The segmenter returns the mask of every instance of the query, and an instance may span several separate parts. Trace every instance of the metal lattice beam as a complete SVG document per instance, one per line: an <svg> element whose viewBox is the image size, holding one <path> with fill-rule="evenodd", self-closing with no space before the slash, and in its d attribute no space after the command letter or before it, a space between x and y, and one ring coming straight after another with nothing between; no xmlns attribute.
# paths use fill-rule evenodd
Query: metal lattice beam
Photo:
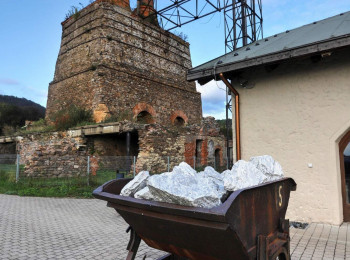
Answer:
<svg viewBox="0 0 350 260"><path fill-rule="evenodd" d="M238 48L254 42L259 39L263 38L263 29L262 25L263 21L262 14L262 0L231 0L232 6L228 7L224 9L225 29L225 42L226 52L234 51Z"/></svg>
<svg viewBox="0 0 350 260"><path fill-rule="evenodd" d="M215 13L223 11L224 15L225 39L225 53L230 52L263 38L262 0L175 0L142 0L149 6L155 5L152 13L158 20L158 24L164 29L169 31ZM227 142L227 160L230 158L228 134L232 125L229 124L229 114L232 114L232 100L228 89L226 89L226 114ZM230 168L233 162L228 161L228 165Z"/></svg>
<svg viewBox="0 0 350 260"><path fill-rule="evenodd" d="M263 37L263 32L262 25L263 21L262 16L262 0L146 0L143 4L154 5L154 9L151 15L157 16L159 25L164 29L169 31L218 12L224 12L225 42L225 48L226 52L232 51L238 48L246 45Z"/></svg>

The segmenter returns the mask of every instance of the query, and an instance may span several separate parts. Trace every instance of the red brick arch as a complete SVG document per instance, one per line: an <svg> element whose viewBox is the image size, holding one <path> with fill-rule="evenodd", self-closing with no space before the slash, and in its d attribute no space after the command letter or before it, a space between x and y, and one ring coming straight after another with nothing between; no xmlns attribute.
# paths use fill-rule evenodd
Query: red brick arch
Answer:
<svg viewBox="0 0 350 260"><path fill-rule="evenodd" d="M175 123L175 119L178 117L182 118L184 121L186 126L188 122L188 118L184 112L180 110L176 110L178 111L173 111L171 114L170 119L172 124L173 124Z"/></svg>
<svg viewBox="0 0 350 260"><path fill-rule="evenodd" d="M154 109L151 105L147 104L148 103L140 102L142 103L138 103L133 109L133 118L136 119L139 114L144 111L145 111L152 115L153 119L153 122L151 123L155 123L156 113Z"/></svg>

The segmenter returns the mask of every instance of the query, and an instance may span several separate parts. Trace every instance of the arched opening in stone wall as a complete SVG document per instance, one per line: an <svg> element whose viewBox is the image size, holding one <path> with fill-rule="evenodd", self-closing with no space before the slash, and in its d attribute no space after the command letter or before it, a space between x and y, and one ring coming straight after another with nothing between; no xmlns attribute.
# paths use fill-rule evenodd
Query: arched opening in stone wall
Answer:
<svg viewBox="0 0 350 260"><path fill-rule="evenodd" d="M149 112L145 111L142 111L137 115L136 120L138 123L149 124L154 123L154 120L152 116Z"/></svg>
<svg viewBox="0 0 350 260"><path fill-rule="evenodd" d="M171 123L175 126L183 126L187 125L188 122L188 118L184 112L180 110L176 111L174 111L172 112L170 117Z"/></svg>
<svg viewBox="0 0 350 260"><path fill-rule="evenodd" d="M156 122L156 113L154 109L151 105L141 102L143 103L139 103L133 108L134 120L139 123L143 123L152 124Z"/></svg>
<svg viewBox="0 0 350 260"><path fill-rule="evenodd" d="M174 119L174 125L177 126L184 126L185 125L185 121L182 117L178 116Z"/></svg>
<svg viewBox="0 0 350 260"><path fill-rule="evenodd" d="M221 150L222 149L218 148L216 149L215 150L215 166L216 166L215 168L219 167L221 164Z"/></svg>

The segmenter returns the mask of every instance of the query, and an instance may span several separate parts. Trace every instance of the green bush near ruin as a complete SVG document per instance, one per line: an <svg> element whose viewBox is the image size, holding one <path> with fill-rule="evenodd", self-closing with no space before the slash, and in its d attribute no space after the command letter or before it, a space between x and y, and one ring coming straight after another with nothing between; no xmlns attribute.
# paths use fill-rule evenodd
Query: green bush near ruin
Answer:
<svg viewBox="0 0 350 260"><path fill-rule="evenodd" d="M83 108L75 106L76 105L72 105L65 109L61 110L54 114L52 120L54 124L56 130L61 131L66 130L72 127L85 125L90 124L94 122L91 110L87 110Z"/></svg>

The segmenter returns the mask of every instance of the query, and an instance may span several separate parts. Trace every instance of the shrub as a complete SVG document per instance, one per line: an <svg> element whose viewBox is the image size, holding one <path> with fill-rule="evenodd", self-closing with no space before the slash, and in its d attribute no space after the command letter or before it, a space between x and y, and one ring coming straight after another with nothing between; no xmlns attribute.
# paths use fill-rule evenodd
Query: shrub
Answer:
<svg viewBox="0 0 350 260"><path fill-rule="evenodd" d="M42 127L46 126L46 121L43 117L42 119L40 119L37 121L33 122L31 126L34 127Z"/></svg>
<svg viewBox="0 0 350 260"><path fill-rule="evenodd" d="M179 37L183 40L187 42L188 40L188 35L184 34L183 32L173 31L173 34Z"/></svg>
<svg viewBox="0 0 350 260"><path fill-rule="evenodd" d="M15 126L8 125L4 125L2 129L2 134L6 136L14 135L16 133L17 129Z"/></svg>
<svg viewBox="0 0 350 260"><path fill-rule="evenodd" d="M117 120L118 119L117 121L131 120L132 120L133 115L131 111L125 110L121 111L120 111L117 116Z"/></svg>
<svg viewBox="0 0 350 260"><path fill-rule="evenodd" d="M81 6L71 6L71 7L66 14L65 19L68 19L73 16L76 19L78 19L80 15L80 11L85 7L80 3L78 4Z"/></svg>
<svg viewBox="0 0 350 260"><path fill-rule="evenodd" d="M131 112L126 110L121 110L123 111L119 111L118 113L107 116L102 122L103 123L120 122L120 121L129 120L131 121L132 119L132 114Z"/></svg>
<svg viewBox="0 0 350 260"><path fill-rule="evenodd" d="M106 117L102 122L103 123L107 123L116 122L120 121L118 117L114 115L110 115Z"/></svg>
<svg viewBox="0 0 350 260"><path fill-rule="evenodd" d="M55 127L56 130L60 131L65 130L69 128L77 126L85 122L93 122L92 111L81 108L74 105L72 105L66 109L59 111L53 116L53 120Z"/></svg>

